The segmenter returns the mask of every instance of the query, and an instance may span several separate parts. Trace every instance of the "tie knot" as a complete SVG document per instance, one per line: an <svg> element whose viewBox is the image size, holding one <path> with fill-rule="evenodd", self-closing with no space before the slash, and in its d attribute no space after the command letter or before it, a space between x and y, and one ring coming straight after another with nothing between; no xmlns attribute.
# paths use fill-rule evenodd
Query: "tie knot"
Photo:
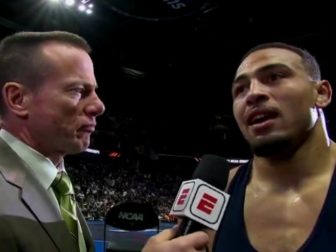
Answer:
<svg viewBox="0 0 336 252"><path fill-rule="evenodd" d="M54 180L52 184L52 188L60 194L65 195L74 194L73 188L69 177L65 172L59 172Z"/></svg>

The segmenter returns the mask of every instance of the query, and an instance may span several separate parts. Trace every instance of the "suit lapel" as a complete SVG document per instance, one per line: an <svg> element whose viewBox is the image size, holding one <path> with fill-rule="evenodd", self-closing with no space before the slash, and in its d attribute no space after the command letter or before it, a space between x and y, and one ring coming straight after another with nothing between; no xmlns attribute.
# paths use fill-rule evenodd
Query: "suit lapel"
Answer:
<svg viewBox="0 0 336 252"><path fill-rule="evenodd" d="M26 165L14 151L0 138L0 154L1 152L0 170L7 182L13 184L21 189L21 198L23 203L36 219L36 220L47 233L50 238L59 249L61 251L67 250L68 251L76 251L74 244L72 242L58 208L57 203L52 194L44 189L29 171Z"/></svg>
<svg viewBox="0 0 336 252"><path fill-rule="evenodd" d="M92 237L92 235L90 230L85 219L77 205L77 216L81 226L82 230L86 245L87 249L88 252L94 252L94 243Z"/></svg>

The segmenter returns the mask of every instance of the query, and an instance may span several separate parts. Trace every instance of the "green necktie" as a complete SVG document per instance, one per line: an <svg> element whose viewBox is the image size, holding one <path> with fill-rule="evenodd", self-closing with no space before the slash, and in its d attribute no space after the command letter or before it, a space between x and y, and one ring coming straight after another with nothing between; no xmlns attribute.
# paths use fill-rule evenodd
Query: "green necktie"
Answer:
<svg viewBox="0 0 336 252"><path fill-rule="evenodd" d="M85 242L81 228L78 220L76 214L76 204L74 195L74 191L69 177L65 172L59 172L56 177L52 185L53 191L54 189L55 194L60 206L61 213L70 233L78 247L80 252L86 252Z"/></svg>

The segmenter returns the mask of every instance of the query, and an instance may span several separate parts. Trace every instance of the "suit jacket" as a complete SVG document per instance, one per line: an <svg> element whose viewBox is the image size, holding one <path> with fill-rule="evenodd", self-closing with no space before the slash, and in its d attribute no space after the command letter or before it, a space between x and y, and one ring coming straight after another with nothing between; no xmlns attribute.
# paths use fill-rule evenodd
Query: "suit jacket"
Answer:
<svg viewBox="0 0 336 252"><path fill-rule="evenodd" d="M71 238L65 223L61 216L57 202L53 196L41 186L35 177L31 173L22 159L0 138L0 251L9 252L72 252L76 252L77 250ZM94 246L91 234L81 211L77 208L77 213L83 232L88 252L94 252Z"/></svg>

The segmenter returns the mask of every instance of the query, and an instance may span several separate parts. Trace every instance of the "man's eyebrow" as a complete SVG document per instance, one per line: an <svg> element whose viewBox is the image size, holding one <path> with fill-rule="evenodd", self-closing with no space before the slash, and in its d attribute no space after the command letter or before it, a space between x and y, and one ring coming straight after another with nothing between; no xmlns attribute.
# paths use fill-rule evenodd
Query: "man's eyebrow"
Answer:
<svg viewBox="0 0 336 252"><path fill-rule="evenodd" d="M82 85L88 88L93 88L91 89L97 90L98 88L98 84L96 83L84 82Z"/></svg>
<svg viewBox="0 0 336 252"><path fill-rule="evenodd" d="M246 74L242 74L238 76L233 80L232 85L233 87L235 83L236 84L244 80L248 80L248 75Z"/></svg>
<svg viewBox="0 0 336 252"><path fill-rule="evenodd" d="M270 64L263 66L256 70L256 74L257 74L271 70L275 68L284 68L289 69L291 68L287 65L282 63L273 63L275 64ZM241 74L236 77L232 83L232 85L241 81L244 80L248 79L248 74Z"/></svg>

